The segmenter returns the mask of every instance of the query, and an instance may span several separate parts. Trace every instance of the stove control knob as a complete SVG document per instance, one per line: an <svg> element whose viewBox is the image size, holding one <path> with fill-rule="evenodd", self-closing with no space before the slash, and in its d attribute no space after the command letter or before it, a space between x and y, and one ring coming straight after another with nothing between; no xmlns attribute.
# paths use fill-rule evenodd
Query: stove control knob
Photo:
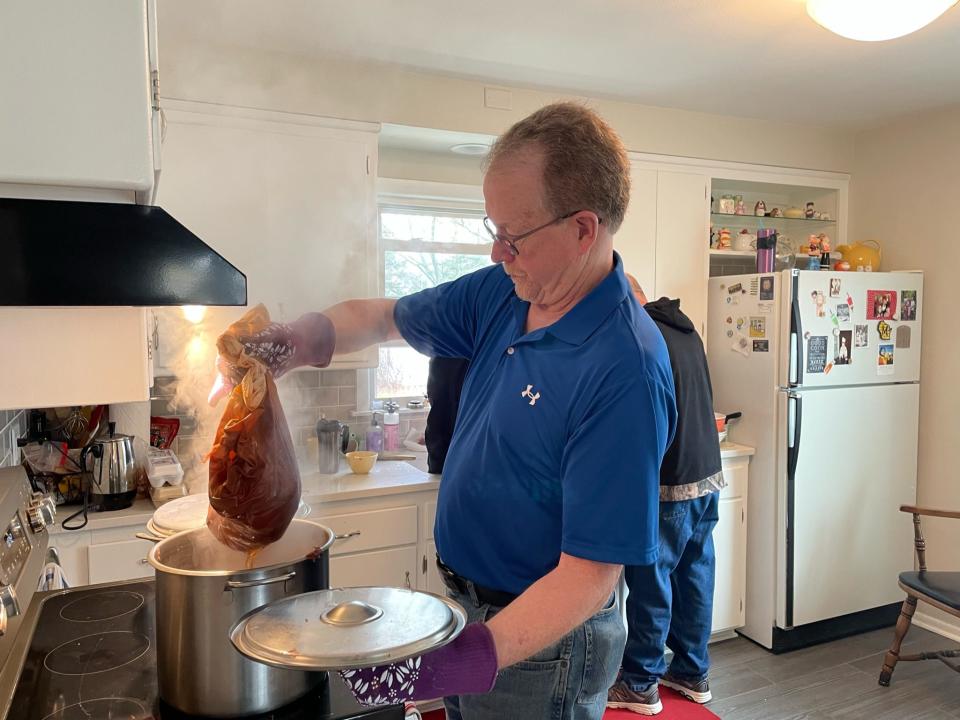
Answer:
<svg viewBox="0 0 960 720"><path fill-rule="evenodd" d="M9 618L11 618L20 614L20 607L13 586L4 586L0 588L0 636L6 633Z"/></svg>
<svg viewBox="0 0 960 720"><path fill-rule="evenodd" d="M34 532L39 532L47 526L55 522L56 513L55 504L51 497L35 494L34 499L30 504L28 508L27 514L30 525Z"/></svg>

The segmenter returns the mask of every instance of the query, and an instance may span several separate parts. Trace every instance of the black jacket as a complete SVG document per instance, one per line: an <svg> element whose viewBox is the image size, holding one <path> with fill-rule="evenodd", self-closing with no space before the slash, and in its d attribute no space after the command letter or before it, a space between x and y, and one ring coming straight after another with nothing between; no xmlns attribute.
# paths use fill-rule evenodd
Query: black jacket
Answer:
<svg viewBox="0 0 960 720"><path fill-rule="evenodd" d="M430 359L427 386L427 395L430 401L430 406L425 429L425 443L427 448L428 472L438 474L442 472L448 449L452 438L459 405L460 395L469 363L466 359L434 357Z"/></svg>
<svg viewBox="0 0 960 720"><path fill-rule="evenodd" d="M711 382L703 343L692 322L680 309L680 300L663 298L646 304L644 308L660 329L668 350L674 379L678 420L674 439L663 458L660 475L661 499L670 501L696 498L721 489L725 484L722 478L719 442L714 415Z"/></svg>

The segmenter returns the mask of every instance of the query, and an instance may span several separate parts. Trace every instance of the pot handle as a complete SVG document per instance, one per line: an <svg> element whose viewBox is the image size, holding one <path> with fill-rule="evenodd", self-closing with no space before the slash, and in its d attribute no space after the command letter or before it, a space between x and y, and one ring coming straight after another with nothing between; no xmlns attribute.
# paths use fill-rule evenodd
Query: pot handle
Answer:
<svg viewBox="0 0 960 720"><path fill-rule="evenodd" d="M293 579L296 575L296 571L291 571L285 574L256 580L242 581L229 580L226 584L226 589L231 590L274 584L287 581Z"/></svg>

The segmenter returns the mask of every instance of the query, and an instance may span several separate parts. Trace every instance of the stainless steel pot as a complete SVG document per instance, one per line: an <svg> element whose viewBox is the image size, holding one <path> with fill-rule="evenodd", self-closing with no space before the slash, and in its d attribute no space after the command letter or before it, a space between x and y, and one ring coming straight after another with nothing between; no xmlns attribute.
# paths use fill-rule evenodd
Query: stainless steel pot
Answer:
<svg viewBox="0 0 960 720"><path fill-rule="evenodd" d="M329 586L328 550L335 536L328 528L307 520L294 520L280 540L264 548L253 558L253 567L247 568L248 556L223 545L205 527L181 532L158 543L149 554L149 562L156 570L157 641L159 696L167 703L186 714L219 717L252 715L272 711L304 695L322 681L322 674L296 670L274 668L245 658L232 645L229 638L232 627L248 613L271 602Z"/></svg>

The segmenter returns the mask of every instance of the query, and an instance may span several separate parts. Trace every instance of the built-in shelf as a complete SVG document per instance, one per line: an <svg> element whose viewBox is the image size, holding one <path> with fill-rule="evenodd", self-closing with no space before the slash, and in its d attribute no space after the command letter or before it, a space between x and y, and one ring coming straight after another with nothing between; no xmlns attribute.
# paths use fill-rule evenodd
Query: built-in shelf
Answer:
<svg viewBox="0 0 960 720"><path fill-rule="evenodd" d="M732 250L710 249L709 252L710 256L722 257L753 258L757 255L755 250L750 250L740 251Z"/></svg>
<svg viewBox="0 0 960 720"><path fill-rule="evenodd" d="M805 224L809 226L822 226L837 225L835 218L830 220L816 219L761 216L746 214L741 215L729 213L711 213L711 220L722 223L729 224L741 224L748 221L765 224L770 227L775 227L779 224Z"/></svg>

